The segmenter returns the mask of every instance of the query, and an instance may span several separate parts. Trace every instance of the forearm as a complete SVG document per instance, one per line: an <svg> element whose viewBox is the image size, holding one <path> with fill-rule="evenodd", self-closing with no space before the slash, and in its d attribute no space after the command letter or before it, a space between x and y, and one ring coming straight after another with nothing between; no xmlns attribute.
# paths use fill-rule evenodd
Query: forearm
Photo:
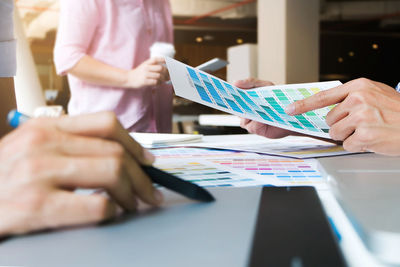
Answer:
<svg viewBox="0 0 400 267"><path fill-rule="evenodd" d="M128 76L128 71L118 68L109 65L99 61L89 56L84 56L75 66L68 71L68 73L86 82L96 84L96 85L118 87L126 87Z"/></svg>

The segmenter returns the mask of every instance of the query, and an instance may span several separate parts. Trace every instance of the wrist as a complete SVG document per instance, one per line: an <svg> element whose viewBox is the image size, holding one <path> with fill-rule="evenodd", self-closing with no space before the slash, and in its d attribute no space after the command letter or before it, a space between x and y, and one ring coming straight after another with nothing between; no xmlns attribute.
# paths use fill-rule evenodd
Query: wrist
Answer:
<svg viewBox="0 0 400 267"><path fill-rule="evenodd" d="M124 88L129 88L131 87L129 83L130 83L130 71L128 70L121 70L120 74L119 72L119 77L118 79L120 84L119 85Z"/></svg>
<svg viewBox="0 0 400 267"><path fill-rule="evenodd" d="M125 77L125 81L123 85L124 88L137 89L142 87L142 85L140 83L140 78L135 69L127 71L126 70Z"/></svg>

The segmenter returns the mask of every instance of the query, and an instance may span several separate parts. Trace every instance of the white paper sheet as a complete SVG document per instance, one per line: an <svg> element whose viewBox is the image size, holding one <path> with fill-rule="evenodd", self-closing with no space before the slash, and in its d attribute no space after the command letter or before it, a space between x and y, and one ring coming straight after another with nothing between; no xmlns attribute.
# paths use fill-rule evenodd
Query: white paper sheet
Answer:
<svg viewBox="0 0 400 267"><path fill-rule="evenodd" d="M308 137L290 136L278 139L270 139L254 135L231 135L224 138L218 138L211 140L206 137L203 142L189 144L186 146L197 147L201 147L249 152L288 157L303 159L354 154L351 152L345 151L343 147L332 143Z"/></svg>
<svg viewBox="0 0 400 267"><path fill-rule="evenodd" d="M143 146L151 148L157 146L165 146L184 143L184 144L196 142L201 142L203 135L180 134L173 134L151 133L139 133L135 132L130 134L133 138Z"/></svg>

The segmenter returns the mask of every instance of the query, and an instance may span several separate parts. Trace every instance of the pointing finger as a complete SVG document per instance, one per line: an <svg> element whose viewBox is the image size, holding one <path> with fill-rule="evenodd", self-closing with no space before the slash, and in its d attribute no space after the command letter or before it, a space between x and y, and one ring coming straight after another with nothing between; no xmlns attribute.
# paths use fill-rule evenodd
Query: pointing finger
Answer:
<svg viewBox="0 0 400 267"><path fill-rule="evenodd" d="M285 112L289 115L296 115L308 112L309 111L314 110L342 102L348 95L353 88L355 83L350 82L327 90L325 90L320 92L316 94L302 100L297 101L285 107Z"/></svg>

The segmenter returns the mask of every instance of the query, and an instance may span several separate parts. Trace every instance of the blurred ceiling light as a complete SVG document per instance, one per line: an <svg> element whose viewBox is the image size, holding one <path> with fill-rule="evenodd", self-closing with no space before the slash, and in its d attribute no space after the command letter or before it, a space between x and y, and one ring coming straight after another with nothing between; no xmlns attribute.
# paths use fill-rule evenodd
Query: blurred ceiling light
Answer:
<svg viewBox="0 0 400 267"><path fill-rule="evenodd" d="M378 50L379 48L378 44L374 43L373 45L372 43L372 47L374 50Z"/></svg>
<svg viewBox="0 0 400 267"><path fill-rule="evenodd" d="M197 42L199 43L203 41L203 38L201 37L196 37L196 42Z"/></svg>
<svg viewBox="0 0 400 267"><path fill-rule="evenodd" d="M355 53L352 51L351 51L347 54L351 57L354 57Z"/></svg>
<svg viewBox="0 0 400 267"><path fill-rule="evenodd" d="M214 36L210 35L204 35L204 37L203 37L205 41L211 41L215 39Z"/></svg>
<svg viewBox="0 0 400 267"><path fill-rule="evenodd" d="M341 63L345 60L341 57L339 57L338 60L339 63Z"/></svg>
<svg viewBox="0 0 400 267"><path fill-rule="evenodd" d="M241 38L239 38L236 40L237 44L242 44L243 43L243 39Z"/></svg>

